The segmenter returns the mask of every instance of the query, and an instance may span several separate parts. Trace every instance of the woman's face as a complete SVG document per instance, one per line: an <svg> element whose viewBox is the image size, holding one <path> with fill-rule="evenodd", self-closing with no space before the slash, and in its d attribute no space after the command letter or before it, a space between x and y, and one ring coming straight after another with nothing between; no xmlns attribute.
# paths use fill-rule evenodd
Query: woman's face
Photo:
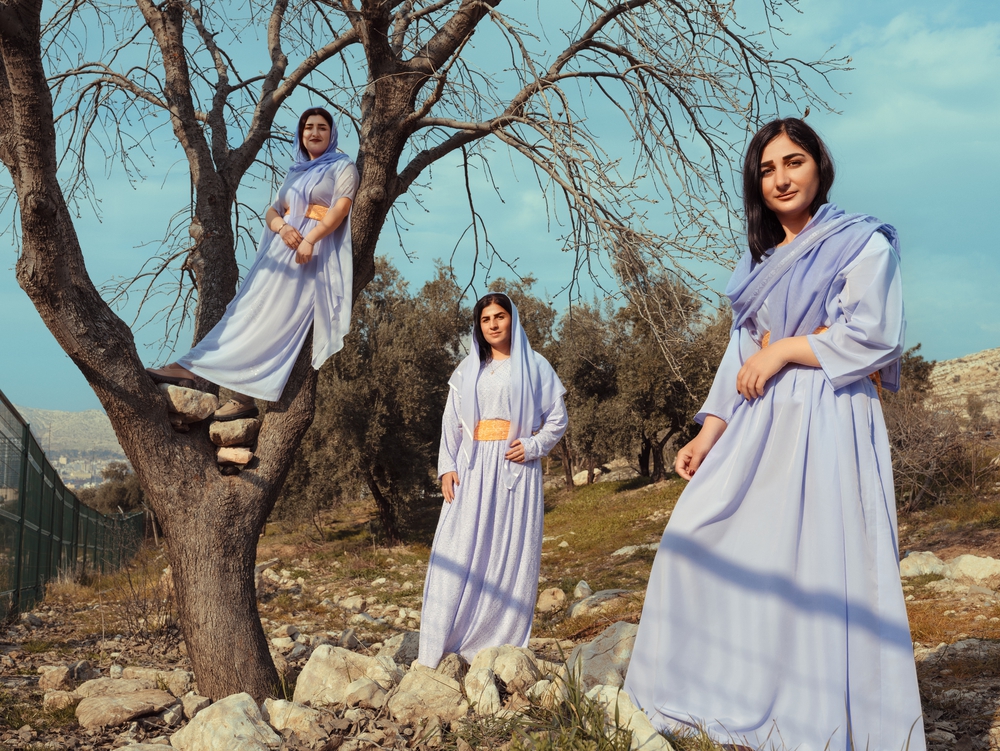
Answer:
<svg viewBox="0 0 1000 751"><path fill-rule="evenodd" d="M511 315L498 304L493 303L482 310L479 323L486 342L495 350L509 352L511 337L511 326L512 320Z"/></svg>
<svg viewBox="0 0 1000 751"><path fill-rule="evenodd" d="M762 192L765 203L775 214L782 225L786 226L796 220L811 218L810 208L819 190L819 171L817 163L809 153L783 133L768 143L762 152L760 170Z"/></svg>
<svg viewBox="0 0 1000 751"><path fill-rule="evenodd" d="M303 129L302 142L303 149L309 154L310 159L316 159L326 151L330 144L331 130L326 120L320 115L311 115L307 119Z"/></svg>

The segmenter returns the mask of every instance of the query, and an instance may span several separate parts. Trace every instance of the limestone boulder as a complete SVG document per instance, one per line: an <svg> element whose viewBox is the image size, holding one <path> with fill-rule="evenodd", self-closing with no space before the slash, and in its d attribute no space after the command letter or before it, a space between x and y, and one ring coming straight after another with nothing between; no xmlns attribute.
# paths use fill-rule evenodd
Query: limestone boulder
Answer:
<svg viewBox="0 0 1000 751"><path fill-rule="evenodd" d="M75 690L80 696L85 697L125 694L158 688L156 680L140 679L129 679L97 678L83 683Z"/></svg>
<svg viewBox="0 0 1000 751"><path fill-rule="evenodd" d="M171 737L171 746L179 751L263 751L280 748L281 739L263 719L260 709L249 694L241 693L224 698L199 712L191 722Z"/></svg>
<svg viewBox="0 0 1000 751"><path fill-rule="evenodd" d="M408 667L417 658L419 651L419 632L404 631L385 641L378 653L378 657L389 657L398 665Z"/></svg>
<svg viewBox="0 0 1000 751"><path fill-rule="evenodd" d="M387 693L379 684L369 678L362 676L348 685L345 690L344 703L349 707L358 707L374 709L381 709L385 704Z"/></svg>
<svg viewBox="0 0 1000 751"><path fill-rule="evenodd" d="M469 704L463 695L462 686L456 681L444 675L428 669L415 669L406 674L387 703L388 709L393 718L403 724L418 725L427 720L435 720L440 723L453 723L469 715Z"/></svg>
<svg viewBox="0 0 1000 751"><path fill-rule="evenodd" d="M45 666L38 669L41 673L38 683L38 687L43 690L51 690L66 691L72 689L73 684L71 671L69 667L63 666Z"/></svg>
<svg viewBox="0 0 1000 751"><path fill-rule="evenodd" d="M252 418L250 419L240 419L222 422L214 420L209 427L209 439L218 447L249 446L255 442L261 426L261 420Z"/></svg>
<svg viewBox="0 0 1000 751"><path fill-rule="evenodd" d="M506 686L508 692L523 695L537 682L542 678L535 656L527 649L510 646L501 647L492 667L494 673Z"/></svg>
<svg viewBox="0 0 1000 751"><path fill-rule="evenodd" d="M621 687L624 682L638 629L638 625L619 622L609 627L590 643L576 646L567 664L569 671L574 677L578 676L585 691L599 685Z"/></svg>
<svg viewBox="0 0 1000 751"><path fill-rule="evenodd" d="M317 710L297 704L283 700L267 698L262 707L261 714L264 720L269 723L272 728L286 737L292 736L292 739L302 745L318 747L329 737L329 732L323 722L323 715Z"/></svg>
<svg viewBox="0 0 1000 751"><path fill-rule="evenodd" d="M436 668L436 672L446 675L459 682L462 682L469 669L469 664L461 655L453 653L445 653Z"/></svg>
<svg viewBox="0 0 1000 751"><path fill-rule="evenodd" d="M476 713L482 716L492 716L498 713L501 708L500 694L495 681L495 673L489 668L479 668L469 671L465 678L464 685L466 695L471 706Z"/></svg>
<svg viewBox="0 0 1000 751"><path fill-rule="evenodd" d="M218 398L211 394L193 389L167 384L161 384L157 387L164 394L170 411L182 416L183 421L187 423L199 422L209 417L217 410L219 405Z"/></svg>
<svg viewBox="0 0 1000 751"><path fill-rule="evenodd" d="M88 696L80 701L76 709L77 720L83 728L88 729L118 726L139 717L161 712L176 703L176 698L167 692L157 689L143 689L123 694L104 694Z"/></svg>
<svg viewBox="0 0 1000 751"><path fill-rule="evenodd" d="M151 684L156 687L165 686L170 693L179 698L183 696L190 691L195 678L191 672L177 669L171 671L148 668L130 666L124 668L122 672L122 678L129 680L140 680Z"/></svg>
<svg viewBox="0 0 1000 751"><path fill-rule="evenodd" d="M193 719L198 713L211 705L211 700L207 697L201 696L192 691L190 691L182 696L181 700L184 717L189 720Z"/></svg>
<svg viewBox="0 0 1000 751"><path fill-rule="evenodd" d="M627 601L631 594L628 590L611 589L600 591L572 604L567 613L568 618L578 617L594 613L602 613Z"/></svg>
<svg viewBox="0 0 1000 751"><path fill-rule="evenodd" d="M587 692L586 697L603 708L607 724L614 726L616 722L619 728L631 731L630 751L673 751L672 745L660 734L655 729L645 713L635 707L629 696L618 687L599 685Z"/></svg>
<svg viewBox="0 0 1000 751"><path fill-rule="evenodd" d="M42 704L43 710L49 712L54 712L62 710L66 708L75 706L80 702L82 697L74 691L54 690L50 690L45 692Z"/></svg>
<svg viewBox="0 0 1000 751"><path fill-rule="evenodd" d="M403 672L390 657L369 657L333 645L325 644L315 649L303 669L297 680L293 701L300 704L309 703L314 706L328 704L344 704L348 688L357 678L366 677L387 691L402 680Z"/></svg>
<svg viewBox="0 0 1000 751"><path fill-rule="evenodd" d="M593 591L589 584L582 579L576 586L573 593L573 601L584 599L592 595Z"/></svg>
<svg viewBox="0 0 1000 751"><path fill-rule="evenodd" d="M360 613L366 610L367 603L364 597L360 595L343 598L339 603L340 607L353 613Z"/></svg>
<svg viewBox="0 0 1000 751"><path fill-rule="evenodd" d="M536 606L536 610L541 613L549 613L559 610L565 604L566 596L562 589L558 588L550 588L542 591L539 595Z"/></svg>
<svg viewBox="0 0 1000 751"><path fill-rule="evenodd" d="M492 670L497 658L501 651L499 647L489 647L478 652L470 664L469 671L471 671L483 668L488 668Z"/></svg>
<svg viewBox="0 0 1000 751"><path fill-rule="evenodd" d="M1000 577L1000 561L991 557L982 557L968 554L959 556L948 562L946 569L945 576L952 579L972 582L978 584Z"/></svg>
<svg viewBox="0 0 1000 751"><path fill-rule="evenodd" d="M946 564L932 552L925 551L923 552L914 552L902 559L900 563L900 577L905 578L930 574L938 574L942 576L946 574Z"/></svg>

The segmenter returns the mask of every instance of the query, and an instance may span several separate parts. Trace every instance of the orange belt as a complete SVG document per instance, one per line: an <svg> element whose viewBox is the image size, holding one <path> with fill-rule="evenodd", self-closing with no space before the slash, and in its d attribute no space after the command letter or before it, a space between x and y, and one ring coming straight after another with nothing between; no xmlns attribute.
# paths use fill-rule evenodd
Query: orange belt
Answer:
<svg viewBox="0 0 1000 751"><path fill-rule="evenodd" d="M319 221L324 219L329 209L327 206L312 204L307 207L303 216L306 218L313 219ZM286 209L285 216L289 215L291 209Z"/></svg>
<svg viewBox="0 0 1000 751"><path fill-rule="evenodd" d="M880 371L875 371L868 376L876 386L878 399L881 399L882 387L882 380ZM761 349L768 347L770 343L771 331L764 332L761 342ZM828 330L828 327L820 326L813 331L813 335L821 334Z"/></svg>
<svg viewBox="0 0 1000 751"><path fill-rule="evenodd" d="M477 423L474 430L474 440L479 441L491 441L506 440L510 430L510 421L497 419L490 420L482 420Z"/></svg>

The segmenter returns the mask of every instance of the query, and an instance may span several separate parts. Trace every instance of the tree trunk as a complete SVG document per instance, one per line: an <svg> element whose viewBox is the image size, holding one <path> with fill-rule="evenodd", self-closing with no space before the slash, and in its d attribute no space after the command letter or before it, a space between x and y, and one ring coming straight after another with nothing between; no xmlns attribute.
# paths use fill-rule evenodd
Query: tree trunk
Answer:
<svg viewBox="0 0 1000 751"><path fill-rule="evenodd" d="M558 444L565 478L566 488L574 488L572 454L565 435Z"/></svg>
<svg viewBox="0 0 1000 751"><path fill-rule="evenodd" d="M659 440L652 439L652 448L653 470L651 478L652 482L658 482L667 478L667 468L664 461L663 453L666 445L675 433L674 431L667 431L663 438Z"/></svg>
<svg viewBox="0 0 1000 751"><path fill-rule="evenodd" d="M371 472L365 471L365 480L374 498L382 527L387 537L392 544L398 544L401 539L392 505L382 492Z"/></svg>
<svg viewBox="0 0 1000 751"><path fill-rule="evenodd" d="M650 459L652 451L652 443L650 439L643 434L641 437L641 447L638 456L638 464L640 477L650 477Z"/></svg>
<svg viewBox="0 0 1000 751"><path fill-rule="evenodd" d="M593 456L589 456L587 460L587 484L589 485L594 483L595 475L596 461Z"/></svg>

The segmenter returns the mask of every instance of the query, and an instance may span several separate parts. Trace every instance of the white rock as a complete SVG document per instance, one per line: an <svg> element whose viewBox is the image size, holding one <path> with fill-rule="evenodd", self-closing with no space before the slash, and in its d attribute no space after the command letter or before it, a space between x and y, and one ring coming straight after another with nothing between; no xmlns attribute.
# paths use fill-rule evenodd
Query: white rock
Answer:
<svg viewBox="0 0 1000 751"><path fill-rule="evenodd" d="M297 704L283 700L267 698L261 708L261 712L263 719L279 732L285 731L294 733L298 740L308 745L318 746L328 738L329 734L322 726L322 714L317 710Z"/></svg>
<svg viewBox="0 0 1000 751"><path fill-rule="evenodd" d="M387 691L402 679L403 671L389 657L370 657L330 645L322 645L315 649L302 671L297 681L293 701L300 704L309 703L314 706L325 704L344 704L348 687L358 678L367 677Z"/></svg>
<svg viewBox="0 0 1000 751"><path fill-rule="evenodd" d="M499 692L494 679L494 672L488 668L480 668L469 671L464 680L465 692L472 707L476 713L482 716L492 716L499 712L501 706Z"/></svg>
<svg viewBox="0 0 1000 751"><path fill-rule="evenodd" d="M291 648L296 643L294 639L286 636L281 637L274 637L270 640L272 645L279 650L286 650Z"/></svg>
<svg viewBox="0 0 1000 751"><path fill-rule="evenodd" d="M593 590L586 581L582 580L576 585L573 594L573 600L581 600L590 596L593 594Z"/></svg>
<svg viewBox="0 0 1000 751"><path fill-rule="evenodd" d="M567 613L568 618L578 617L592 613L599 613L623 603L632 593L626 590L612 589L598 592L572 604Z"/></svg>
<svg viewBox="0 0 1000 751"><path fill-rule="evenodd" d="M462 693L462 686L456 681L446 676L427 669L418 668L406 674L395 693L389 698L387 704L390 714L400 723L414 725L430 717L442 723L455 722L467 716L469 712L469 705Z"/></svg>
<svg viewBox="0 0 1000 751"><path fill-rule="evenodd" d="M244 465L249 463L253 458L254 454L251 449L243 447L218 447L216 454L218 463Z"/></svg>
<svg viewBox="0 0 1000 751"><path fill-rule="evenodd" d="M211 705L211 700L207 697L201 696L192 691L181 697L182 706L185 718L189 720L194 718L199 712Z"/></svg>
<svg viewBox="0 0 1000 751"><path fill-rule="evenodd" d="M619 621L608 628L589 644L582 644L574 649L567 664L574 677L578 675L584 690L589 690L597 685L620 687L624 682L638 629L637 625Z"/></svg>
<svg viewBox="0 0 1000 751"><path fill-rule="evenodd" d="M281 739L263 719L259 708L249 694L243 693L229 696L200 711L190 723L172 736L171 745L179 751L262 751L281 746Z"/></svg>
<svg viewBox="0 0 1000 751"><path fill-rule="evenodd" d="M945 575L949 578L959 580L970 580L978 584L996 577L1000 577L1000 561L990 557L981 557L967 554L956 557L947 563L947 571Z"/></svg>
<svg viewBox="0 0 1000 751"><path fill-rule="evenodd" d="M388 580L384 577L379 577L371 582L371 586L379 586L384 585Z"/></svg>
<svg viewBox="0 0 1000 751"><path fill-rule="evenodd" d="M164 723L168 727L175 727L181 724L183 717L183 708L181 703L177 703L163 712L160 716Z"/></svg>
<svg viewBox="0 0 1000 751"><path fill-rule="evenodd" d="M246 446L252 445L256 439L262 423L259 419L250 418L227 421L213 421L209 426L209 437L214 444L221 447Z"/></svg>
<svg viewBox="0 0 1000 751"><path fill-rule="evenodd" d="M566 600L566 596L562 589L558 588L551 588L543 590L539 595L536 606L537 611L543 613L549 613L557 610L561 608Z"/></svg>
<svg viewBox="0 0 1000 751"><path fill-rule="evenodd" d="M158 388L165 396L170 411L180 414L186 422L197 422L211 416L218 408L218 398L213 395L193 389L167 384L160 384Z"/></svg>
<svg viewBox="0 0 1000 751"><path fill-rule="evenodd" d="M926 552L914 552L903 558L900 564L900 577L905 578L929 574L935 574L946 575L946 564L939 558L934 553L925 551Z"/></svg>
<svg viewBox="0 0 1000 751"><path fill-rule="evenodd" d="M524 695L541 677L534 655L527 649L508 646L501 647L492 667L494 674L504 682L509 692Z"/></svg>
<svg viewBox="0 0 1000 751"><path fill-rule="evenodd" d="M379 684L369 678L362 676L349 684L346 688L343 702L350 707L360 706L366 708L379 709L384 706L387 693Z"/></svg>
<svg viewBox="0 0 1000 751"><path fill-rule="evenodd" d="M359 613L365 610L367 603L364 597L360 595L349 597L343 599L338 603L340 607L354 613Z"/></svg>
<svg viewBox="0 0 1000 751"><path fill-rule="evenodd" d="M56 690L45 691L42 705L44 710L48 712L55 712L72 706L76 706L81 700L80 695L72 691Z"/></svg>
<svg viewBox="0 0 1000 751"><path fill-rule="evenodd" d="M176 698L167 692L156 689L144 689L125 694L113 694L93 695L82 699L76 709L77 722L86 729L121 725L137 717L161 712L175 703Z"/></svg>
<svg viewBox="0 0 1000 751"><path fill-rule="evenodd" d="M638 552L647 550L654 551L658 549L660 543L652 543L650 544L626 546L618 549L611 554L613 556L627 556L632 555Z"/></svg>
<svg viewBox="0 0 1000 751"><path fill-rule="evenodd" d="M617 719L618 727L631 731L630 751L673 751L671 744L657 732L644 712L636 708L628 695L618 687L599 685L587 692L586 697L603 708L607 722L613 726Z"/></svg>
<svg viewBox="0 0 1000 751"><path fill-rule="evenodd" d="M39 671L43 671L39 679L38 684L39 689L46 690L56 690L65 691L72 688L72 678L70 669L65 666L42 666Z"/></svg>
<svg viewBox="0 0 1000 751"><path fill-rule="evenodd" d="M157 685L156 680L140 679L125 679L99 678L84 682L75 690L81 697L89 697L109 695L127 694L138 691L156 689Z"/></svg>
<svg viewBox="0 0 1000 751"><path fill-rule="evenodd" d="M408 667L417 658L419 651L419 632L405 631L386 640L377 655L389 657L398 665Z"/></svg>
<svg viewBox="0 0 1000 751"><path fill-rule="evenodd" d="M569 542L564 540L559 543L558 547L561 548L568 548L569 546Z"/></svg>
<svg viewBox="0 0 1000 751"><path fill-rule="evenodd" d="M285 624L271 632L271 636L274 638L286 637L295 640L300 636L300 630L293 625Z"/></svg>
<svg viewBox="0 0 1000 751"><path fill-rule="evenodd" d="M190 691L195 677L191 672L178 669L168 671L151 668L125 667L121 676L125 679L130 679L146 681L156 687L164 685L170 693L179 698Z"/></svg>

